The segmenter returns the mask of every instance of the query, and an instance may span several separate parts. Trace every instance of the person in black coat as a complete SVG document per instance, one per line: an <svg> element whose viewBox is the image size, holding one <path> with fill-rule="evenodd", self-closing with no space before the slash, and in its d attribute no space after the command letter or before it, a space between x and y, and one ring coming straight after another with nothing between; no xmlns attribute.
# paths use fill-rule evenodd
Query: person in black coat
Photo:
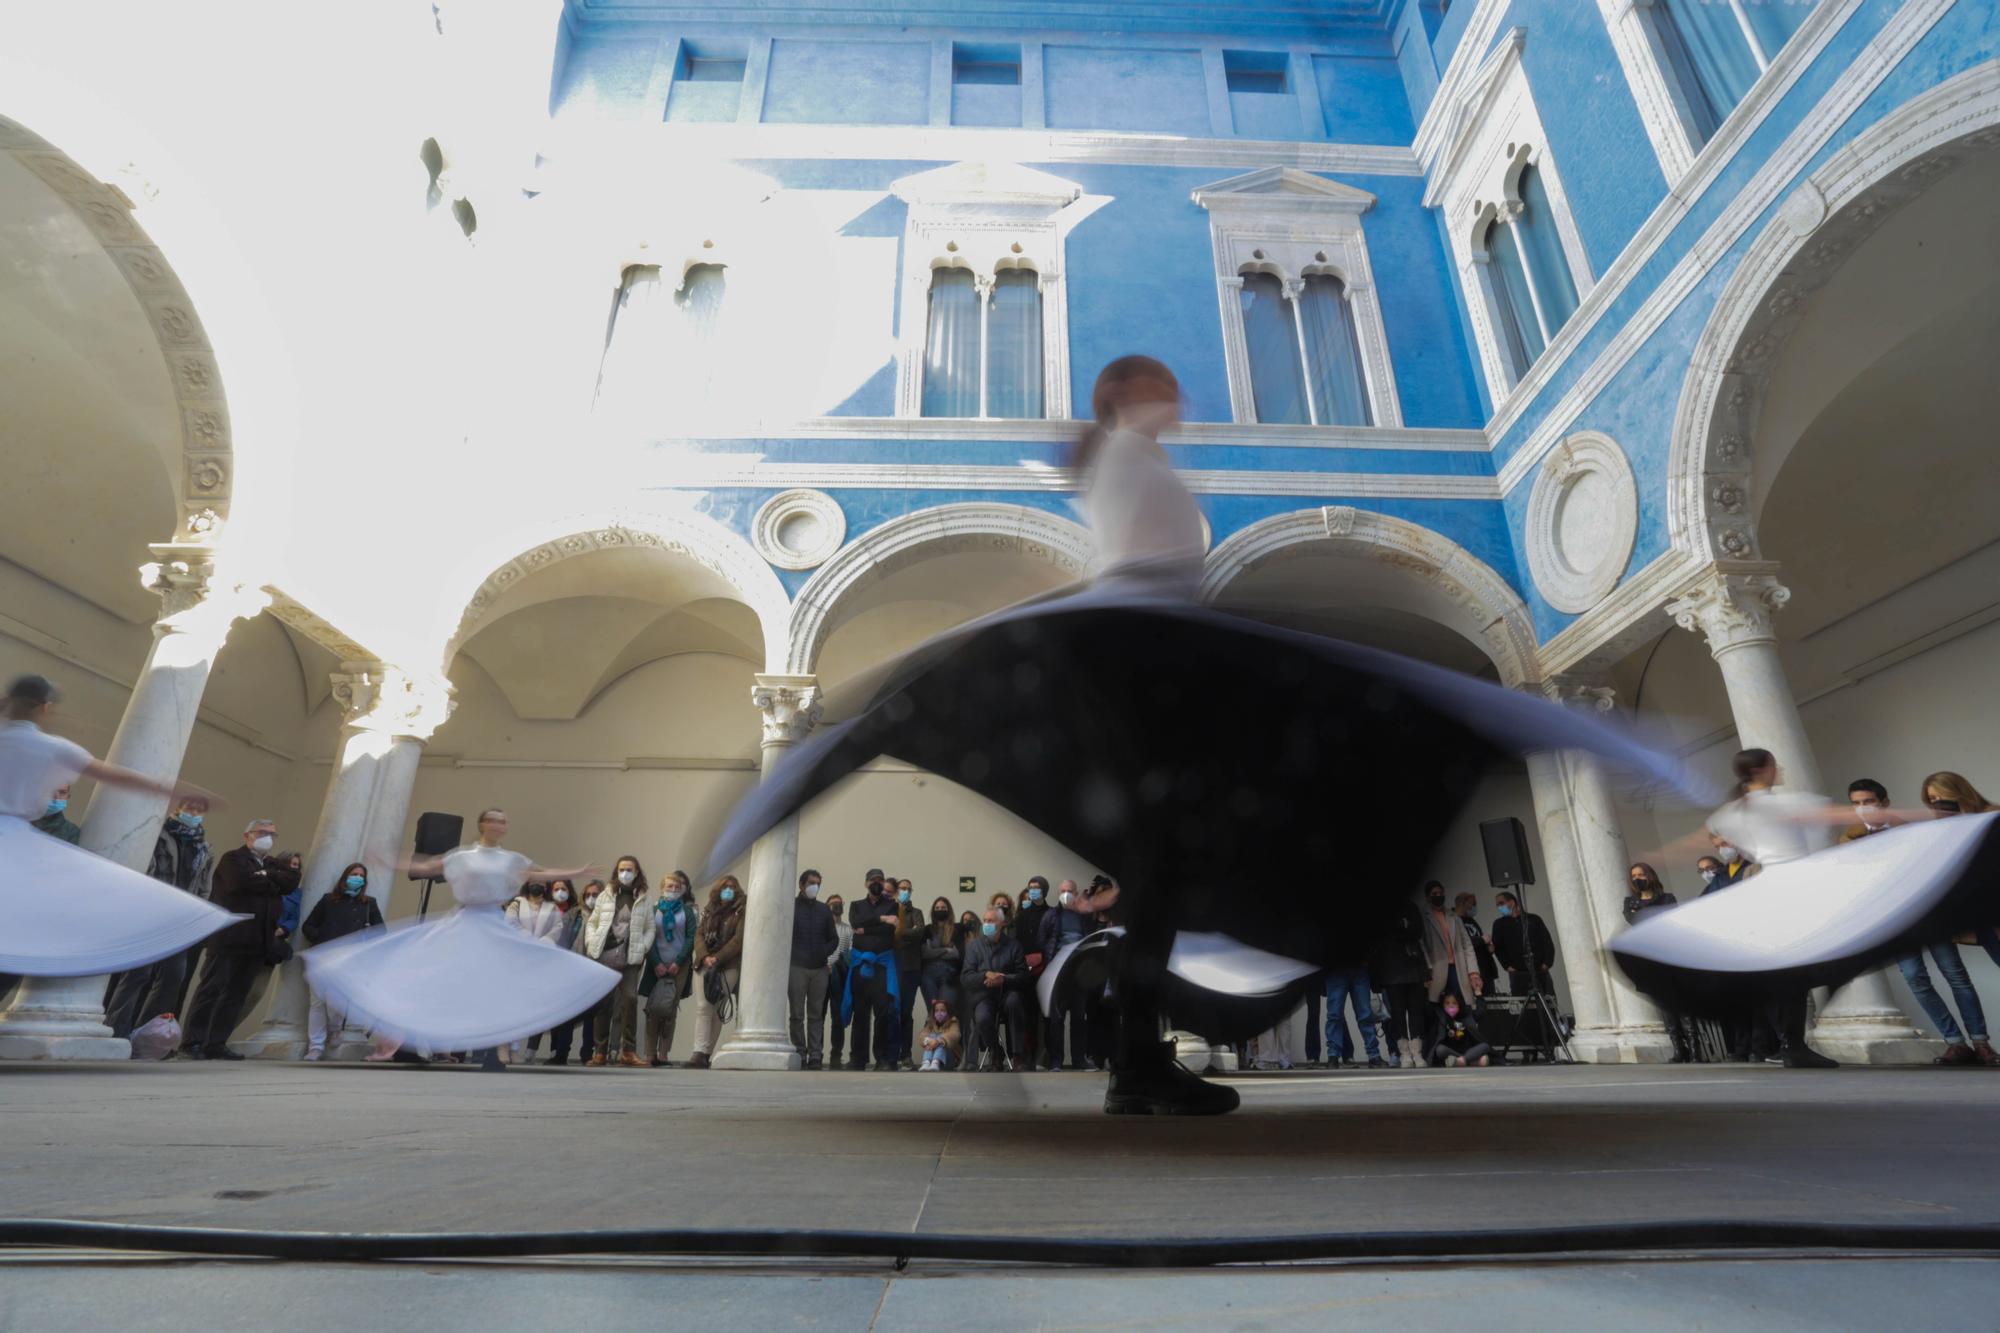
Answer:
<svg viewBox="0 0 2000 1333"><path fill-rule="evenodd" d="M814 868L801 872L794 904L787 997L789 1036L801 1059L801 1069L813 1070L823 1067L823 1028L818 1018L825 1007L830 970L829 959L839 948L839 937L830 908L818 899L823 876Z"/></svg>
<svg viewBox="0 0 2000 1333"><path fill-rule="evenodd" d="M1023 996L1031 983L1031 974L1018 940L1006 930L1005 914L995 907L985 912L980 934L965 945L961 987L972 1010L974 1031L987 1070L1009 1067L1018 1060L1028 1012ZM1002 1054L997 1027L1004 1016L1008 1030L1007 1050Z"/></svg>
<svg viewBox="0 0 2000 1333"><path fill-rule="evenodd" d="M1414 1068L1421 1064L1424 1051L1428 1049L1429 1015L1427 992L1429 969L1424 950L1422 914L1413 897L1385 915L1369 950L1367 966L1372 989L1383 996L1389 1012L1388 1035L1394 1041L1401 1068Z"/></svg>
<svg viewBox="0 0 2000 1333"><path fill-rule="evenodd" d="M1434 1019L1435 1039L1429 1050L1429 1062L1432 1066L1449 1067L1484 1066L1491 1064L1490 1050L1470 1010L1455 992L1447 990L1441 997Z"/></svg>
<svg viewBox="0 0 2000 1333"><path fill-rule="evenodd" d="M1649 864L1641 862L1632 864L1629 871L1630 892L1623 902L1623 916L1628 924L1634 924L1644 914L1677 905L1677 898L1663 886L1655 870Z"/></svg>
<svg viewBox="0 0 2000 1333"><path fill-rule="evenodd" d="M894 897L885 892L885 873L871 868L866 875L866 895L849 903L848 917L852 933L846 991L841 1010L843 1020L850 1024L850 1066L856 1070L866 1069L872 1028L875 1065L879 1071L894 1068L895 1056L894 1006L901 997L894 952L898 911Z"/></svg>
<svg viewBox="0 0 2000 1333"><path fill-rule="evenodd" d="M1495 898L1499 915L1492 932L1493 947L1499 962L1507 969L1510 995L1522 996L1530 993L1529 947L1533 955L1533 970L1543 994L1555 994L1551 969L1556 954L1551 934L1539 915L1524 912L1518 897L1504 890Z"/></svg>
<svg viewBox="0 0 2000 1333"><path fill-rule="evenodd" d="M367 892L368 872L366 865L358 862L347 865L332 888L319 899L301 926L301 935L311 945L323 944L385 924L377 903ZM346 1015L330 1007L316 989L311 991L308 1020L308 1048L303 1058L308 1061L322 1060L329 1032L337 1035L345 1025Z"/></svg>
<svg viewBox="0 0 2000 1333"><path fill-rule="evenodd" d="M299 887L300 872L270 857L277 826L270 820L255 820L246 828L242 844L218 858L213 872L211 901L218 907L247 917L221 929L206 942L207 960L184 1027L182 1052L192 1058L238 1060L245 1058L227 1046L259 970L279 961L278 919L285 895Z"/></svg>

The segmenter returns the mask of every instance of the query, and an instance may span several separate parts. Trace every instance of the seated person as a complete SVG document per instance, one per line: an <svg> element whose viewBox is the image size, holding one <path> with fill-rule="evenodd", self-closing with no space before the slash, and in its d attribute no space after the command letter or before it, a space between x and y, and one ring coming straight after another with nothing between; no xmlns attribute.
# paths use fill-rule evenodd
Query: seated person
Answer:
<svg viewBox="0 0 2000 1333"><path fill-rule="evenodd" d="M1005 929L1006 913L998 906L986 909L979 933L965 945L960 991L972 1010L974 1032L983 1069L993 1070L1011 1067L1019 1053L1018 1046L1026 1026L1025 992L1031 984L1030 972L1017 938ZM1003 1017L1007 1025L1008 1050L1001 1051L998 1027Z"/></svg>
<svg viewBox="0 0 2000 1333"><path fill-rule="evenodd" d="M958 1064L961 1041L960 1027L945 1001L941 998L933 1001L929 1020L920 1032L922 1060L919 1071L947 1071Z"/></svg>
<svg viewBox="0 0 2000 1333"><path fill-rule="evenodd" d="M1435 1039L1430 1049L1429 1062L1434 1067L1486 1066L1491 1064L1490 1050L1469 1010L1454 991L1447 990L1442 994L1434 1020Z"/></svg>

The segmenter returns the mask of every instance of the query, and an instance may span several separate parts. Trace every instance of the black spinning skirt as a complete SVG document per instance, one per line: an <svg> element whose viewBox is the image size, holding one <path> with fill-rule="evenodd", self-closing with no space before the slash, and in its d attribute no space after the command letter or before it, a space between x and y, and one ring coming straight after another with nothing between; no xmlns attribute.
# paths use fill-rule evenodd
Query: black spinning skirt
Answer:
<svg viewBox="0 0 2000 1333"><path fill-rule="evenodd" d="M1140 939L1179 929L1218 931L1271 952L1321 965L1359 965L1388 912L1412 891L1434 849L1496 758L1555 748L1590 749L1636 779L1689 789L1679 762L1655 752L1615 725L1462 674L1365 647L1269 626L1177 599L1105 583L1015 606L943 635L883 669L864 709L801 743L730 813L710 863L726 867L766 831L864 764L885 755L956 781L1030 823L1120 880L1125 918Z"/></svg>

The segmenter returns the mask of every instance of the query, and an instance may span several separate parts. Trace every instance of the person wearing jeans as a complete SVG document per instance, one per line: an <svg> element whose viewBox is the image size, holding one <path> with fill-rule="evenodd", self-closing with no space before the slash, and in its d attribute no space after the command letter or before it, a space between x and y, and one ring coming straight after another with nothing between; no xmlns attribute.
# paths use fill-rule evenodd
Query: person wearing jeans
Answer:
<svg viewBox="0 0 2000 1333"><path fill-rule="evenodd" d="M1352 1064L1353 1053L1347 1028L1347 1009L1351 1000L1356 1022L1366 1049L1369 1068L1384 1068L1386 1064L1381 1055L1373 1019L1372 1000L1366 967L1330 968L1325 977L1325 1056L1328 1063Z"/></svg>

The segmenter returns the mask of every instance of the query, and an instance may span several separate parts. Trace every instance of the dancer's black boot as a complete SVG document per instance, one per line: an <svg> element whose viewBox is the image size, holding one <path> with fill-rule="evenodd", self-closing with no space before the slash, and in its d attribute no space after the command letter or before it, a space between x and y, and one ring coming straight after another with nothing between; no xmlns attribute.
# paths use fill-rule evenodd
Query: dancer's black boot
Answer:
<svg viewBox="0 0 2000 1333"><path fill-rule="evenodd" d="M1241 1102L1235 1089L1206 1081L1179 1064L1174 1057L1174 1043L1166 1041L1139 1052L1137 1059L1115 1061L1104 1105L1106 1114L1133 1115L1220 1115L1235 1110Z"/></svg>

